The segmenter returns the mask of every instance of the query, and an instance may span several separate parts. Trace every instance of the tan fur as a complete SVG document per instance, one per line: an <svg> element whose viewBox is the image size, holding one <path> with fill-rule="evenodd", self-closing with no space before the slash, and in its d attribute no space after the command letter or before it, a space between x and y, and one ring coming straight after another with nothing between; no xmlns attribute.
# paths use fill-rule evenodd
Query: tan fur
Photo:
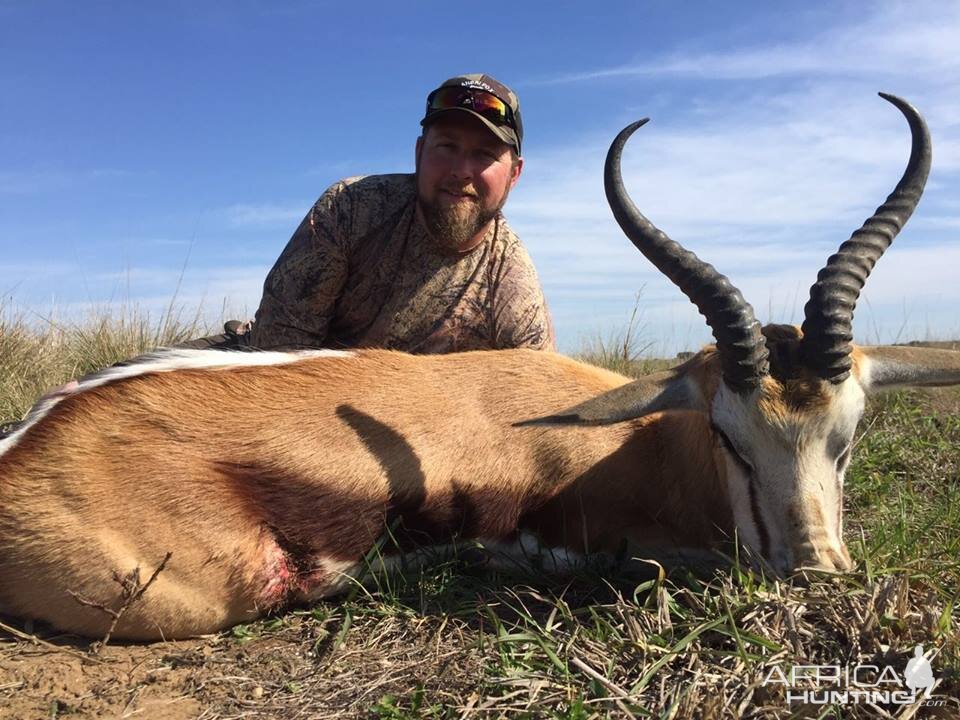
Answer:
<svg viewBox="0 0 960 720"><path fill-rule="evenodd" d="M108 625L104 613L77 604L69 590L106 603L118 595L110 576L138 567L144 580L170 551L174 555L142 600L129 609L118 629L119 636L142 639L185 636L218 630L289 602L321 596L343 586L343 568L359 562L390 523L405 544L440 541L456 536L510 540L520 528L538 531L549 544L580 550L617 550L625 540L640 548L658 544L710 546L732 529L717 472L716 450L702 413L672 413L605 427L512 427L513 423L580 401L627 382L627 378L552 354L519 350L422 357L384 351L363 351L355 357L306 359L287 365L147 374L109 383L64 399L0 458L0 610L41 619L67 630L97 636ZM710 375L696 362L689 372Z"/></svg>

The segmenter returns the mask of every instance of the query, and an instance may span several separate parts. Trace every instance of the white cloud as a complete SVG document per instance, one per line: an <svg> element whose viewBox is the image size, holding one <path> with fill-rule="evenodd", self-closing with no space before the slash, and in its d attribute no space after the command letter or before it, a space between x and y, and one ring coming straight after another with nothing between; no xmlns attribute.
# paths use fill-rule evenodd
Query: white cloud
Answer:
<svg viewBox="0 0 960 720"><path fill-rule="evenodd" d="M658 86L656 108L678 110L668 122L655 118L632 137L624 153L623 172L627 189L639 208L663 230L731 277L765 321L800 321L809 286L828 255L884 200L901 176L909 154L909 132L901 114L874 94L881 88L904 95L926 115L934 141L934 166L918 211L866 287L854 331L861 340L884 341L960 331L951 309L960 298L953 275L960 264L960 202L955 199L960 160L960 54L960 4L888 3L871 5L875 12L846 26L833 25L796 43L670 54L636 63L552 78L553 82L629 81L631 88L678 75L727 81L725 93L715 93L717 82L684 86L674 95ZM667 336L684 326L684 338L708 337L693 309L666 308L671 293L679 295L632 247L612 221L602 190L602 166L608 144L620 127L606 127L527 157L523 180L509 203L508 216L533 253L567 347L578 328L592 326L591 318L624 324L636 289L643 285L650 329ZM785 79L775 85L756 81L774 75Z"/></svg>
<svg viewBox="0 0 960 720"><path fill-rule="evenodd" d="M303 219L309 206L301 203L283 205L277 204L235 204L222 211L231 225L236 226L264 226L281 225L285 227L298 223Z"/></svg>
<svg viewBox="0 0 960 720"><path fill-rule="evenodd" d="M259 302L263 281L269 268L265 266L218 266L210 268L190 267L185 270L165 267L134 267L81 275L72 268L61 268L52 275L46 265L20 265L15 270L29 279L0 295L0 304L8 308L24 310L39 317L55 316L66 320L83 319L93 310L121 310L133 307L158 317L171 307L182 308L186 314L200 313L202 317L216 320L222 316L240 319L252 318ZM6 276L13 268L4 265L0 270L0 277Z"/></svg>
<svg viewBox="0 0 960 720"><path fill-rule="evenodd" d="M960 241L944 248L912 248L906 245L894 245L876 266L858 302L854 326L855 340L868 344L899 342L914 339L943 339L960 337L960 322L955 309L960 303L960 285L956 281L956 272L960 265ZM625 328L636 291L642 287L640 302L645 329L643 337L665 356L681 350L694 349L711 340L709 330L693 306L665 279L648 272L636 272L632 279L625 273L608 277L609 282L597 289L591 284L571 291L546 282L548 297L558 326L577 329L559 338L565 351L576 351L583 336L608 333ZM826 260L825 255L812 265L801 267L790 265L762 273L738 272L736 282L761 322L802 323L804 306L817 271Z"/></svg>
<svg viewBox="0 0 960 720"><path fill-rule="evenodd" d="M804 253L804 248L831 248L837 246L881 203L899 179L909 153L909 139L905 124L892 128L878 127L873 139L861 128L858 134L839 134L827 125L817 132L799 133L789 126L742 126L715 132L713 127L674 129L649 126L641 129L626 148L623 172L628 191L642 211L667 233L719 267L766 266L772 258L788 262ZM599 271L611 260L617 267L627 253L634 252L615 224L604 199L601 175L606 143L582 142L577 150L564 149L530 158L522 185L517 188L508 207L508 217L537 258L576 258L575 269L581 272L585 260ZM935 225L950 226L954 216L940 213Z"/></svg>
<svg viewBox="0 0 960 720"><path fill-rule="evenodd" d="M955 52L960 43L960 6L955 2L885 2L862 6L874 11L857 24L827 28L820 34L792 43L742 48L732 51L711 51L674 53L655 59L557 76L546 81L552 83L583 82L607 78L673 76L735 80L756 79L787 75L848 76L884 74L895 77L914 78L921 72L936 72L945 76L960 70L960 56Z"/></svg>
<svg viewBox="0 0 960 720"><path fill-rule="evenodd" d="M0 171L0 194L17 195L56 191L85 184L96 181L131 177L133 172L114 168L92 168L79 170L50 167Z"/></svg>

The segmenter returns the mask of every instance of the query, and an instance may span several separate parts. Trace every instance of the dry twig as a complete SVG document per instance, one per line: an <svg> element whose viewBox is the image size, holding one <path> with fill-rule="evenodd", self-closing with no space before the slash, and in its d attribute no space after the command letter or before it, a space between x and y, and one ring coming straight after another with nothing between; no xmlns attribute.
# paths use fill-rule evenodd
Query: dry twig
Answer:
<svg viewBox="0 0 960 720"><path fill-rule="evenodd" d="M96 654L107 645L121 618L125 611L141 598L165 567L173 552L167 552L164 558L154 571L146 583L140 584L140 570L139 565L125 576L121 576L118 571L113 573L113 580L121 586L120 603L119 607L115 610L103 603L88 599L73 590L69 591L70 595L81 605L97 609L111 617L112 621L103 639L91 645L91 651Z"/></svg>

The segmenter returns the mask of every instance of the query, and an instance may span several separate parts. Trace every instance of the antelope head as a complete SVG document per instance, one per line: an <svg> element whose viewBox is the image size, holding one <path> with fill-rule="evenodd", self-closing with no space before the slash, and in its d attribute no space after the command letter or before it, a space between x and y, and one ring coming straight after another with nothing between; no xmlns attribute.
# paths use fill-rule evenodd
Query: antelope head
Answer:
<svg viewBox="0 0 960 720"><path fill-rule="evenodd" d="M918 112L901 98L880 94L905 114L912 132L912 151L905 174L885 203L828 260L811 289L802 326L759 326L752 308L727 278L664 234L639 212L624 190L620 167L622 150L628 138L646 119L630 124L615 138L606 159L605 184L608 201L619 225L641 252L691 299L712 330L716 343L679 368L640 379L536 423L607 424L668 410L691 409L708 413L717 450L718 472L725 480L728 498L739 539L759 553L782 574L803 567L848 571L853 566L842 536L843 480L867 393L895 385L942 385L960 382L960 353L901 347L854 347L851 329L856 301L870 271L915 209L931 166L931 144L927 127ZM691 502L711 502L711 498L691 498Z"/></svg>

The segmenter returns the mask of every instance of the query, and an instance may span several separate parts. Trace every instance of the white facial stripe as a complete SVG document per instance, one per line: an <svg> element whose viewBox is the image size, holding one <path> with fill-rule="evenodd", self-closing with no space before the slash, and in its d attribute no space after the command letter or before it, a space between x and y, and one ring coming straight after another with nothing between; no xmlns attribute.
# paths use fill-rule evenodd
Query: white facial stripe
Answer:
<svg viewBox="0 0 960 720"><path fill-rule="evenodd" d="M756 523L749 488L749 479L745 477L739 466L734 460L727 458L728 490L739 542L754 548L759 554L761 547L760 533Z"/></svg>
<svg viewBox="0 0 960 720"><path fill-rule="evenodd" d="M111 367L89 375L41 398L29 412L22 426L0 442L0 457L17 444L25 432L40 421L63 399L109 383L141 375L190 369L225 370L237 367L283 365L318 357L352 357L354 353L347 351L325 350L309 350L292 352L199 350L195 349L165 349L138 357L121 366Z"/></svg>

